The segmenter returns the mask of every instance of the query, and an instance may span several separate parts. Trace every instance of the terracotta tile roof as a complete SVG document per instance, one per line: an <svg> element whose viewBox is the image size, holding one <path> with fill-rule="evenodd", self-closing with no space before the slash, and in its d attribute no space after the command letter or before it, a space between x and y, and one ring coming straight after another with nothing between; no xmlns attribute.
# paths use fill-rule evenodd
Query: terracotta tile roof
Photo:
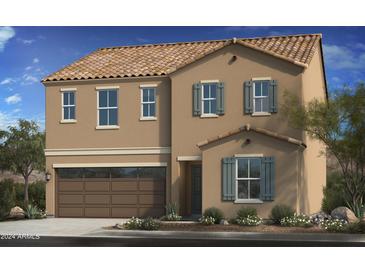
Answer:
<svg viewBox="0 0 365 274"><path fill-rule="evenodd" d="M307 147L305 143L300 140L284 135L282 135L272 131L260 128L250 126L250 123L239 128L229 131L226 132L222 134L205 140L196 145L200 148L204 146L212 143L226 138L240 133L246 131L251 131L263 134L274 138L294 144L305 148Z"/></svg>
<svg viewBox="0 0 365 274"><path fill-rule="evenodd" d="M42 79L42 82L53 81L94 79L132 77L145 76L160 76L167 75L219 49L231 44L239 44L280 58L296 64L300 66L307 67L318 47L321 38L321 34L306 34L304 35L278 36L255 38L237 38L221 40L175 43L149 45L128 46L105 48L99 49L69 65L54 73Z"/></svg>

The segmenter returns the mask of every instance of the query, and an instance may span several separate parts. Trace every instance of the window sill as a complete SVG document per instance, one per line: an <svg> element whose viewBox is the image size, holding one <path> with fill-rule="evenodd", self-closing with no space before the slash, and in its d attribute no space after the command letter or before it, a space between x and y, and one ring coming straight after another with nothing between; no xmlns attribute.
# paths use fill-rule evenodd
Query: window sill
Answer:
<svg viewBox="0 0 365 274"><path fill-rule="evenodd" d="M140 117L140 119L138 120L143 121L156 121L157 119L157 117Z"/></svg>
<svg viewBox="0 0 365 274"><path fill-rule="evenodd" d="M96 126L96 129L99 130L106 130L115 129L119 129L120 127L116 125L111 125L109 126Z"/></svg>
<svg viewBox="0 0 365 274"><path fill-rule="evenodd" d="M259 199L237 199L233 202L236 204L263 204L263 201Z"/></svg>
<svg viewBox="0 0 365 274"><path fill-rule="evenodd" d="M253 112L251 116L271 116L271 113L265 112L255 112L254 114Z"/></svg>
<svg viewBox="0 0 365 274"><path fill-rule="evenodd" d="M217 118L220 116L216 114L204 114L199 117L201 118Z"/></svg>
<svg viewBox="0 0 365 274"><path fill-rule="evenodd" d="M63 124L72 124L77 122L78 121L74 119L71 119L67 120L61 120L60 123Z"/></svg>

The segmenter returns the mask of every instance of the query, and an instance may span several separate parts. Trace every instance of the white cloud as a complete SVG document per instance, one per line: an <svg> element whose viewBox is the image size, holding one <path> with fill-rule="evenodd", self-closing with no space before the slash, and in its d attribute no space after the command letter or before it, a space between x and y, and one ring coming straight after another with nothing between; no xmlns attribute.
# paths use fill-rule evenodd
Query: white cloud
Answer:
<svg viewBox="0 0 365 274"><path fill-rule="evenodd" d="M327 65L333 69L360 69L365 67L365 53L361 53L359 54L344 46L330 45L323 45L324 53L324 58Z"/></svg>
<svg viewBox="0 0 365 274"><path fill-rule="evenodd" d="M0 111L0 129L6 130L9 126L15 126L17 123L17 119L16 115Z"/></svg>
<svg viewBox="0 0 365 274"><path fill-rule="evenodd" d="M19 108L17 108L12 111L13 113L17 113L21 112L21 109Z"/></svg>
<svg viewBox="0 0 365 274"><path fill-rule="evenodd" d="M1 53L4 49L6 44L11 38L15 36L15 30L11 27L0 27L0 51Z"/></svg>
<svg viewBox="0 0 365 274"><path fill-rule="evenodd" d="M331 78L333 82L339 83L340 81L341 83L341 79L338 77L335 76Z"/></svg>
<svg viewBox="0 0 365 274"><path fill-rule="evenodd" d="M16 104L20 102L21 102L22 99L21 96L17 93L13 95L6 98L5 97L5 102L8 104Z"/></svg>
<svg viewBox="0 0 365 274"><path fill-rule="evenodd" d="M13 83L16 81L12 78L8 77L9 78L6 78L0 82L0 85L4 85Z"/></svg>
<svg viewBox="0 0 365 274"><path fill-rule="evenodd" d="M32 66L28 66L24 69L27 71L32 69Z"/></svg>
<svg viewBox="0 0 365 274"><path fill-rule="evenodd" d="M34 64L39 63L39 59L38 58L34 58L33 61Z"/></svg>
<svg viewBox="0 0 365 274"><path fill-rule="evenodd" d="M26 39L18 38L17 41L26 45L30 45L36 41L33 39Z"/></svg>
<svg viewBox="0 0 365 274"><path fill-rule="evenodd" d="M365 44L361 43L356 43L352 45L354 48L362 50L365 50Z"/></svg>
<svg viewBox="0 0 365 274"><path fill-rule="evenodd" d="M26 73L25 73L22 78L23 78L23 82L20 84L25 85L30 85L34 83L38 82L38 78L37 78L34 76L30 74Z"/></svg>

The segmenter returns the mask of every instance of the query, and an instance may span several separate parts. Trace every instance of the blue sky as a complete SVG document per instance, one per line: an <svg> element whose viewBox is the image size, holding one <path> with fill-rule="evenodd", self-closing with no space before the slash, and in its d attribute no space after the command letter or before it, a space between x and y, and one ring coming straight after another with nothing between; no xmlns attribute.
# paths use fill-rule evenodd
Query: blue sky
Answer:
<svg viewBox="0 0 365 274"><path fill-rule="evenodd" d="M232 38L237 37L253 37L271 35L280 35L310 33L323 33L324 54L328 86L330 92L341 87L345 84L352 86L365 78L365 27L239 27L232 27L0 27L0 130L15 123L18 118L32 119L37 121L44 129L44 88L40 81L42 77L57 70L100 47L139 44L202 40Z"/></svg>

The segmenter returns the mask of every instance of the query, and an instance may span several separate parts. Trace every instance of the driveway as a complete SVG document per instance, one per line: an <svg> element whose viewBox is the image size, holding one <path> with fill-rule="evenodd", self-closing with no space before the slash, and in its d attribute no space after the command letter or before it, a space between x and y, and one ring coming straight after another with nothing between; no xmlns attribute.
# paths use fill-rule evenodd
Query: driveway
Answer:
<svg viewBox="0 0 365 274"><path fill-rule="evenodd" d="M96 233L102 231L102 227L112 226L118 223L127 221L124 219L113 219L79 218L45 218L47 219L30 220L26 220L10 221L0 222L0 235L7 235L24 234L44 236L84 236L88 234Z"/></svg>

